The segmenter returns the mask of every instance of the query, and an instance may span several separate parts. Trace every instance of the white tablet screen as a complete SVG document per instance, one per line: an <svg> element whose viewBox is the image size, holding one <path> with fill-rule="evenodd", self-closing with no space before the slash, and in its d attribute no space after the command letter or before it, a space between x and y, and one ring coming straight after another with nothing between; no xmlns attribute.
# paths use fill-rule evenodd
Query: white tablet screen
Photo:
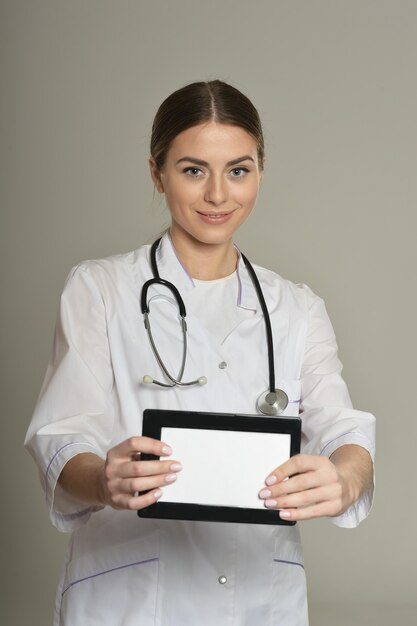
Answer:
<svg viewBox="0 0 417 626"><path fill-rule="evenodd" d="M220 430L161 427L161 439L173 448L172 458L181 462L183 467L175 483L165 486L159 502L184 503L206 505L239 507L265 509L264 503L258 496L259 491L265 486L265 479L272 471L290 457L291 434Z"/></svg>

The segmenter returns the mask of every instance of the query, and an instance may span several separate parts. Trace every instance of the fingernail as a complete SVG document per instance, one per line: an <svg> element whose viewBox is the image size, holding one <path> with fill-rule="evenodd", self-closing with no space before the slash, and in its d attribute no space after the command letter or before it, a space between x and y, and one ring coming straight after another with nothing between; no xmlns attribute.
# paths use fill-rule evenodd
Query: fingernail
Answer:
<svg viewBox="0 0 417 626"><path fill-rule="evenodd" d="M170 483L170 482L174 482L177 478L177 474L173 473L175 474L170 474L166 475L165 480L165 482Z"/></svg>
<svg viewBox="0 0 417 626"><path fill-rule="evenodd" d="M269 508L276 507L277 505L277 501L272 499L269 499L265 501L265 506Z"/></svg>
<svg viewBox="0 0 417 626"><path fill-rule="evenodd" d="M291 513L288 511L284 510L280 510L279 512L279 516L284 519L289 519L291 517Z"/></svg>
<svg viewBox="0 0 417 626"><path fill-rule="evenodd" d="M267 498L271 496L271 491L268 489L264 489L259 493L259 497L262 498Z"/></svg>
<svg viewBox="0 0 417 626"><path fill-rule="evenodd" d="M162 449L162 451L163 453L168 455L172 454L172 448L170 446L166 445L164 445Z"/></svg>
<svg viewBox="0 0 417 626"><path fill-rule="evenodd" d="M157 499L161 496L163 492L161 492L163 491L159 489L153 493L154 498Z"/></svg>
<svg viewBox="0 0 417 626"><path fill-rule="evenodd" d="M270 475L265 481L267 485L272 485L277 482L277 477L274 475Z"/></svg>
<svg viewBox="0 0 417 626"><path fill-rule="evenodd" d="M182 464L180 463L174 463L170 465L170 470L173 471L178 472L178 471L182 470Z"/></svg>

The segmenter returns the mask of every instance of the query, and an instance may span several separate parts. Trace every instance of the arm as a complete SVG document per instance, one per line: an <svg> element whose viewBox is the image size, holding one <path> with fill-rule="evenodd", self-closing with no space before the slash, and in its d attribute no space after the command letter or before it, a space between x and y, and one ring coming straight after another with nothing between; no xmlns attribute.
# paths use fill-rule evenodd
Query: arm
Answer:
<svg viewBox="0 0 417 626"><path fill-rule="evenodd" d="M349 506L360 499L363 494L373 486L373 463L370 455L368 451L357 445L347 444L337 449L330 457L331 462L335 465L340 481L343 486L343 490L342 507L339 514L347 510Z"/></svg>
<svg viewBox="0 0 417 626"><path fill-rule="evenodd" d="M88 453L104 458L111 444L111 438L114 427L114 412L111 400L113 373L107 331L105 304L96 280L96 266L89 262L73 268L69 274L62 293L57 319L52 353L42 388L25 439L25 445L37 464L42 485L45 491L50 518L55 527L64 532L72 531L86 523L94 509L66 492L58 480L64 466L77 455Z"/></svg>
<svg viewBox="0 0 417 626"><path fill-rule="evenodd" d="M93 511L106 505L116 508L141 508L154 502L161 494L159 487L175 479L178 468L172 469L173 462L164 461L144 462L137 459L137 453L144 452L166 455L159 442L140 437L134 437L110 449L114 427L114 412L111 399L113 372L107 330L105 303L100 289L101 271L94 262L86 262L71 270L62 294L56 328L53 352L40 396L27 434L25 443L37 462L53 524L61 531L73 531L87 521ZM135 496L135 492L150 489L150 493L139 497Z"/></svg>
<svg viewBox="0 0 417 626"><path fill-rule="evenodd" d="M101 477L104 470L105 461L94 453L80 453L70 459L64 466L59 476L58 481L64 491L81 502L85 503L92 506L102 507L105 503L101 485Z"/></svg>
<svg viewBox="0 0 417 626"><path fill-rule="evenodd" d="M373 461L375 418L370 414L353 409L346 385L341 375L342 366L338 358L335 335L322 300L305 287L308 311L304 353L300 372L301 388L302 450L304 454L295 456L273 472L266 480L267 487L261 490L260 495L269 507L287 509L279 514L283 518L295 520L329 515L338 526L352 527L356 525L369 513L373 491Z"/></svg>

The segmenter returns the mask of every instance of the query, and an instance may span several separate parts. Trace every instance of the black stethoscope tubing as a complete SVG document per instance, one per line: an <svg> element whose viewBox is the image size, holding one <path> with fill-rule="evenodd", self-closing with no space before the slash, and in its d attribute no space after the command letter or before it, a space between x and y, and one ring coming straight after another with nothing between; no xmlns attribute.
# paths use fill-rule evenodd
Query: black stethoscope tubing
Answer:
<svg viewBox="0 0 417 626"><path fill-rule="evenodd" d="M270 392L275 393L275 373L274 358L273 339L270 318L263 293L257 276L251 264L245 255L241 253L242 258L253 282L262 311L264 320L267 341L269 376L269 386Z"/></svg>
<svg viewBox="0 0 417 626"><path fill-rule="evenodd" d="M268 395L272 393L275 399L278 393L285 397L284 402L288 403L288 399L284 391L275 389L275 373L274 358L273 339L270 318L264 296L257 276L251 264L245 255L241 253L242 258L250 276L256 291L261 308L264 320L266 335L268 355L269 383L269 393L266 392L265 397L268 405L272 405L272 395L268 399ZM158 284L162 285L169 289L173 294L178 304L184 336L185 338L186 324L186 309L182 298L177 288L170 282L161 278L158 269L156 259L156 252L161 240L160 237L152 244L150 254L150 260L153 277L143 285L141 295L141 311L145 318L145 325L148 331L148 318L150 311L147 299L148 290L151 285ZM158 357L156 358L171 381L175 380L169 374ZM153 339L151 340L152 345L154 349Z"/></svg>

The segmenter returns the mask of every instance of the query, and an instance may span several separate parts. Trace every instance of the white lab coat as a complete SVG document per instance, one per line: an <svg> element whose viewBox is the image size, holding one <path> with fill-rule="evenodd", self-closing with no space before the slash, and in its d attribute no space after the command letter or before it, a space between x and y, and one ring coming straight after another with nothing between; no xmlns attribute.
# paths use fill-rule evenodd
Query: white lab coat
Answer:
<svg viewBox="0 0 417 626"><path fill-rule="evenodd" d="M304 565L298 527L139 519L134 511L96 510L74 500L56 482L65 463L78 452L93 452L104 458L108 449L130 436L141 434L142 411L147 408L198 410L218 412L256 413L256 399L268 386L267 350L263 317L253 285L241 258L238 263L239 295L237 306L253 310L253 316L241 322L219 343L200 323L193 301L193 282L177 258L168 233L164 235L157 256L160 275L175 284L186 302L189 346L184 381L205 375L209 384L201 387L163 389L141 383L143 375L162 376L149 345L140 310L141 286L152 276L149 261L150 245L127 254L81 263L71 271L63 291L52 356L25 443L38 464L52 523L60 530L72 533L57 596L54 626L134 626L265 626L304 626L308 624ZM277 386L286 390L290 401L285 415L302 415L302 449L307 453L330 455L340 444L356 443L374 453L374 417L353 409L342 377L334 334L321 299L303 285L296 285L255 264L270 314L274 337ZM177 372L181 361L182 339L175 307L163 287L152 287L152 327L157 345L170 371ZM371 491L333 522L341 526L354 527L368 514L372 497ZM227 582L220 585L220 577L225 575Z"/></svg>

